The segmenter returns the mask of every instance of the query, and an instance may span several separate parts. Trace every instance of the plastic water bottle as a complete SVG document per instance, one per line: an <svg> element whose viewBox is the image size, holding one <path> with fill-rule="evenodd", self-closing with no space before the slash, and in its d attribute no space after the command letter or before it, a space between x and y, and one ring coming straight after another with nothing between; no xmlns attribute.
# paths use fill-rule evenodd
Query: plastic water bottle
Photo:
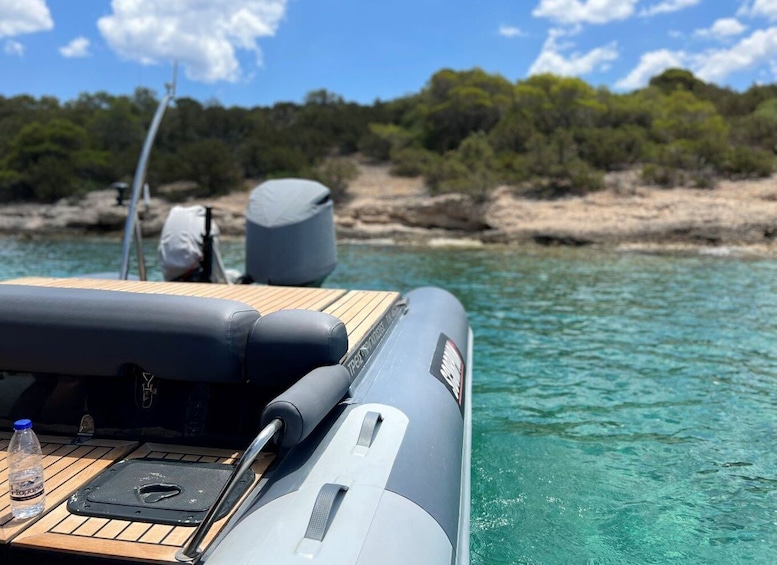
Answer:
<svg viewBox="0 0 777 565"><path fill-rule="evenodd" d="M32 428L32 422L28 419L22 419L14 422L14 433L10 441L8 451L8 461L10 504L12 513L15 518L24 519L33 517L43 511L45 504L43 460L39 441Z"/></svg>

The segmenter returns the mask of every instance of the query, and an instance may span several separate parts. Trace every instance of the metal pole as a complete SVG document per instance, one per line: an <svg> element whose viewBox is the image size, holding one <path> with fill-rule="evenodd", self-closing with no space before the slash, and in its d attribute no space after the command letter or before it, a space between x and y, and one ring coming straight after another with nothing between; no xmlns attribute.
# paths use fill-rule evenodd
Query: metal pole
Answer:
<svg viewBox="0 0 777 565"><path fill-rule="evenodd" d="M167 92L159 104L146 137L140 158L138 162L133 180L133 186L129 206L128 216L125 225L122 249L122 260L119 279L126 280L128 276L132 239L136 232L135 227L138 221L137 206L145 180L150 155L154 140L166 109L175 96L175 82L167 85ZM138 257L142 256L141 250Z"/></svg>
<svg viewBox="0 0 777 565"><path fill-rule="evenodd" d="M139 222L135 222L135 240L138 263L138 272L140 280L144 281L147 280L146 269L143 250L142 245L142 238L141 227Z"/></svg>

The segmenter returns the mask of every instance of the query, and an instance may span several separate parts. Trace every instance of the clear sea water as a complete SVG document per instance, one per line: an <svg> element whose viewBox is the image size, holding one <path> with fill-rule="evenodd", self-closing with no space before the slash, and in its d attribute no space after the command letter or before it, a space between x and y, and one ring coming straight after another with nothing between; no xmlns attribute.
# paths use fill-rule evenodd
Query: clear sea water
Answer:
<svg viewBox="0 0 777 565"><path fill-rule="evenodd" d="M474 423L471 557L474 564L659 563L777 563L777 261L709 256L662 256L586 250L466 249L396 248L352 245L340 247L340 265L325 286L407 290L424 284L447 287L465 303L476 337L473 407ZM58 241L0 239L0 279L28 275L71 275L84 272L118 270L119 242L94 240ZM223 243L227 266L242 267L242 243ZM151 244L145 253L153 261L155 253Z"/></svg>

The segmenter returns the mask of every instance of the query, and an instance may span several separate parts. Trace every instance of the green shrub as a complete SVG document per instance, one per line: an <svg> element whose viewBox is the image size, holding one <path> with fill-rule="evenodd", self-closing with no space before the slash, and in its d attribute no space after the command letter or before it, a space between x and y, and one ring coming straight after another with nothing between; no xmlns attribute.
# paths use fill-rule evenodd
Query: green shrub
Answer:
<svg viewBox="0 0 777 565"><path fill-rule="evenodd" d="M556 164L542 174L535 176L528 182L529 186L528 190L524 190L522 194L536 198L555 198L571 196L581 196L604 188L604 177L602 172L595 169L580 159L573 159L562 163Z"/></svg>
<svg viewBox="0 0 777 565"><path fill-rule="evenodd" d="M172 183L187 178L189 173L188 165L177 153L159 152L158 154L154 154L149 164L147 179L152 188L161 184ZM131 172L134 173L134 167Z"/></svg>
<svg viewBox="0 0 777 565"><path fill-rule="evenodd" d="M582 160L578 159L574 159L561 166L555 172L555 178L564 181L568 181L570 186L570 192L574 194L585 194L591 192L600 190L604 188L604 176L602 172L593 168L589 164Z"/></svg>
<svg viewBox="0 0 777 565"><path fill-rule="evenodd" d="M634 125L627 124L618 128L591 128L580 130L576 135L578 143L580 157L597 169L608 170L622 169L631 166L641 158L647 137L645 129Z"/></svg>
<svg viewBox="0 0 777 565"><path fill-rule="evenodd" d="M22 179L22 175L16 171L4 169L0 169L0 202L9 202L22 199L22 193L24 189Z"/></svg>
<svg viewBox="0 0 777 565"><path fill-rule="evenodd" d="M412 143L413 137L413 133L401 127L394 124L380 124L374 123L369 125L369 131L360 138L358 146L360 152L366 156L379 161L387 161L391 159L392 151L399 151L407 147Z"/></svg>
<svg viewBox="0 0 777 565"><path fill-rule="evenodd" d="M672 167L668 167L652 163L647 163L642 167L641 174L641 180L647 184L656 185L665 188L670 188L685 185L687 176L682 170Z"/></svg>
<svg viewBox="0 0 777 565"><path fill-rule="evenodd" d="M771 175L774 170L775 158L772 152L757 148L742 146L735 146L728 151L724 165L722 168L722 173L731 178L740 178L767 177Z"/></svg>
<svg viewBox="0 0 777 565"><path fill-rule="evenodd" d="M458 150L449 152L431 168L427 171L426 180L432 194L451 192L458 192L472 195L478 201L483 201L491 190L499 184L499 177L496 170L497 161L484 133L478 132L467 137L461 144Z"/></svg>
<svg viewBox="0 0 777 565"><path fill-rule="evenodd" d="M702 189L712 189L716 187L719 179L715 170L710 167L698 170L689 174L690 186Z"/></svg>
<svg viewBox="0 0 777 565"><path fill-rule="evenodd" d="M643 166L642 177L645 182L667 188L682 186L688 186L700 188L712 188L716 183L716 179L725 161L726 149L724 144L718 139L711 140L703 139L697 140L679 139L669 143L652 145L646 153L648 162Z"/></svg>
<svg viewBox="0 0 777 565"><path fill-rule="evenodd" d="M34 191L34 199L43 202L54 202L62 198L78 195L84 192L84 188L79 179L74 173L72 164L66 160L52 155L46 155L38 159L33 165L28 168L24 178L25 184Z"/></svg>
<svg viewBox="0 0 777 565"><path fill-rule="evenodd" d="M454 152L450 152L428 169L425 175L426 182L432 195L453 192L465 192L469 189L470 171L461 161Z"/></svg>
<svg viewBox="0 0 777 565"><path fill-rule="evenodd" d="M351 159L343 157L333 157L325 160L306 176L323 184L331 190L333 200L337 202L342 201L346 196L349 182L358 177L358 167Z"/></svg>
<svg viewBox="0 0 777 565"><path fill-rule="evenodd" d="M186 179L197 182L200 187L201 195L210 196L225 194L240 186L243 178L242 172L237 164L227 144L220 140L214 139L207 139L188 144L181 150L181 155L186 171Z"/></svg>
<svg viewBox="0 0 777 565"><path fill-rule="evenodd" d="M602 172L593 168L578 156L579 147L569 130L558 129L549 136L538 134L532 137L528 145L525 163L531 183L536 187L533 191L536 196L557 197L570 194L583 194L604 188L604 178Z"/></svg>
<svg viewBox="0 0 777 565"><path fill-rule="evenodd" d="M526 145L529 139L537 132L532 119L528 112L524 111L513 110L500 120L494 128L489 133L489 141L494 149L498 152L520 153L526 151Z"/></svg>
<svg viewBox="0 0 777 565"><path fill-rule="evenodd" d="M529 157L526 153L518 154L510 152L502 152L496 156L497 167L500 172L504 182L508 184L520 184L532 178L530 167Z"/></svg>
<svg viewBox="0 0 777 565"><path fill-rule="evenodd" d="M251 178L267 178L293 176L298 176L301 172L310 168L311 162L302 150L297 147L281 142L274 143L270 140L253 138L246 141L238 148L239 161L247 176Z"/></svg>
<svg viewBox="0 0 777 565"><path fill-rule="evenodd" d="M367 131L360 139L358 143L358 149L364 156L380 162L384 162L390 159L391 144L389 140L382 137L376 134L372 131ZM372 123L369 129L372 130Z"/></svg>
<svg viewBox="0 0 777 565"><path fill-rule="evenodd" d="M777 117L769 115L760 115L752 114L747 116L731 120L731 127L730 138L732 143L737 146L741 145L753 147L758 147L773 153L777 153Z"/></svg>
<svg viewBox="0 0 777 565"><path fill-rule="evenodd" d="M393 165L391 171L391 175L406 177L415 177L424 174L441 159L437 154L425 149L417 147L408 147L400 149L393 150L391 154L391 158Z"/></svg>

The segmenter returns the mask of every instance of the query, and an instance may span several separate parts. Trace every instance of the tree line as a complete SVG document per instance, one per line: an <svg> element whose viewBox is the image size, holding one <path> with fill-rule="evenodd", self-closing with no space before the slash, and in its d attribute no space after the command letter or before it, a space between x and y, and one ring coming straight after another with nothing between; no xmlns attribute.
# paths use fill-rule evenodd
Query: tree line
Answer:
<svg viewBox="0 0 777 565"><path fill-rule="evenodd" d="M765 177L773 173L777 148L777 85L754 85L742 93L704 82L685 70L672 68L653 78L646 88L623 94L592 86L579 79L543 74L515 82L479 69L456 71L446 69L436 72L420 92L390 101L377 101L370 105L356 104L323 89L309 93L301 104L284 102L268 107L223 107L216 101L201 103L190 98L178 98L161 124L147 175L152 186L183 180L195 182L197 196L217 195L241 187L244 180L294 176L320 179L341 198L355 172L352 157L357 154L379 162L391 162L394 175L423 176L431 192L466 192L483 199L493 187L505 183L539 197L592 191L603 187L604 172L637 169L647 182L667 187L680 186L713 187L719 178ZM159 101L154 92L139 88L130 96L116 96L101 92L62 103L54 97L0 97L0 201L54 201L132 178L144 136Z"/></svg>

